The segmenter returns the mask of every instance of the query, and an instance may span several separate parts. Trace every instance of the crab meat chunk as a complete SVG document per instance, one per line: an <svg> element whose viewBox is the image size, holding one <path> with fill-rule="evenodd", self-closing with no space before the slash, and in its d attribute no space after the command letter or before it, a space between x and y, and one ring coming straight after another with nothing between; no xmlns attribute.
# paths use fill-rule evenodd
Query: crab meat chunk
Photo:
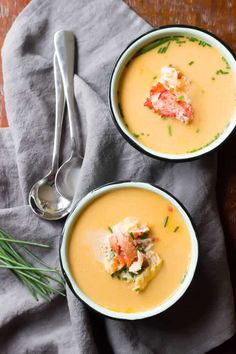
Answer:
<svg viewBox="0 0 236 354"><path fill-rule="evenodd" d="M161 75L159 81L151 88L149 96L146 100L144 104L162 117L169 118L174 118L178 120L183 123L188 124L193 118L193 112L190 99L188 95L189 88L190 82L182 73L172 66L163 67L161 71Z"/></svg>

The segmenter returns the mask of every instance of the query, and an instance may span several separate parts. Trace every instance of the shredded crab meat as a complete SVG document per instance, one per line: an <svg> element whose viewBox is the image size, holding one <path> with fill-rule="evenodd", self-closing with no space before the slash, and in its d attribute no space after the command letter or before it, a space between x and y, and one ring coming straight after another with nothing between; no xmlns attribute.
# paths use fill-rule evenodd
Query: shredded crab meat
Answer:
<svg viewBox="0 0 236 354"><path fill-rule="evenodd" d="M146 100L144 104L162 117L169 118L175 118L183 123L187 124L191 122L193 118L193 112L190 99L188 93L191 83L189 79L181 72L172 66L165 66L161 69L159 81L152 86L149 96Z"/></svg>
<svg viewBox="0 0 236 354"><path fill-rule="evenodd" d="M106 235L104 241L104 266L106 271L112 276L127 281L127 283L132 284L132 289L138 292L143 290L156 274L161 264L161 260L157 253L153 252L154 238L149 237L150 229L146 224L140 224L136 218L127 218L111 227L111 233Z"/></svg>

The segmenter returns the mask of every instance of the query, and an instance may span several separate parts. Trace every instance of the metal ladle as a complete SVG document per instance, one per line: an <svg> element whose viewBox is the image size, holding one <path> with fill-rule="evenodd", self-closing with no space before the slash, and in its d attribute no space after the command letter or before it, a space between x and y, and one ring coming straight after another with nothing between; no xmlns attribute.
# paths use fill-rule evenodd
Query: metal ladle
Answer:
<svg viewBox="0 0 236 354"><path fill-rule="evenodd" d="M55 187L55 177L58 170L59 160L59 152L60 146L62 125L64 112L65 103L65 99L63 85L59 66L56 54L54 56L54 71L55 87L56 101L55 124L54 146L53 150L52 167L51 171L44 177L40 180L34 184L30 191L29 196L29 203L33 212L42 218L49 220L57 220L62 218L66 216L71 210L72 202L66 198L59 194Z"/></svg>

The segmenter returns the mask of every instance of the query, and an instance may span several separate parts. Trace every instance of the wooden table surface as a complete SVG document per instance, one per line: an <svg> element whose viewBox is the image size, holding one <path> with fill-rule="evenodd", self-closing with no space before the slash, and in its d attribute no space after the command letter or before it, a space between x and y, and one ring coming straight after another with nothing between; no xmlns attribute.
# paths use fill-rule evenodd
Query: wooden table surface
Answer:
<svg viewBox="0 0 236 354"><path fill-rule="evenodd" d="M211 31L220 36L236 53L236 38L235 34L236 26L236 1L231 0L146 0L124 0L127 4L152 25L157 27L162 25L173 24L184 24L195 25ZM220 213L225 233L228 256L234 293L236 299L236 216L236 136L234 135L224 146L219 153L218 175L217 182L217 196ZM17 15L31 0L0 0L0 48L1 48L5 35ZM210 352L209 354L236 354L236 335L234 337L219 347ZM0 127L7 127L7 119L4 106L4 100L2 84L1 59L0 60Z"/></svg>

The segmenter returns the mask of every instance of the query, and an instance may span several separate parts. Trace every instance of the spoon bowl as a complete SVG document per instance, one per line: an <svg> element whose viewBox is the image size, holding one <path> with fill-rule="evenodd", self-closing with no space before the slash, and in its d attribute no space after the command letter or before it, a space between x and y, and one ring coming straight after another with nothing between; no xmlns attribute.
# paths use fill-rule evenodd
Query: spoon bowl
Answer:
<svg viewBox="0 0 236 354"><path fill-rule="evenodd" d="M74 196L79 175L81 161L80 163L79 158L78 156L71 155L68 160L66 160L63 164L58 170L56 176L56 188L59 194L64 196L67 200L72 200Z"/></svg>
<svg viewBox="0 0 236 354"><path fill-rule="evenodd" d="M49 174L34 184L30 191L29 198L29 202L32 209L35 214L47 220L57 220L62 218L66 216L71 210L72 203L64 197L60 195L57 191L55 187L55 176L53 173L49 173Z"/></svg>

